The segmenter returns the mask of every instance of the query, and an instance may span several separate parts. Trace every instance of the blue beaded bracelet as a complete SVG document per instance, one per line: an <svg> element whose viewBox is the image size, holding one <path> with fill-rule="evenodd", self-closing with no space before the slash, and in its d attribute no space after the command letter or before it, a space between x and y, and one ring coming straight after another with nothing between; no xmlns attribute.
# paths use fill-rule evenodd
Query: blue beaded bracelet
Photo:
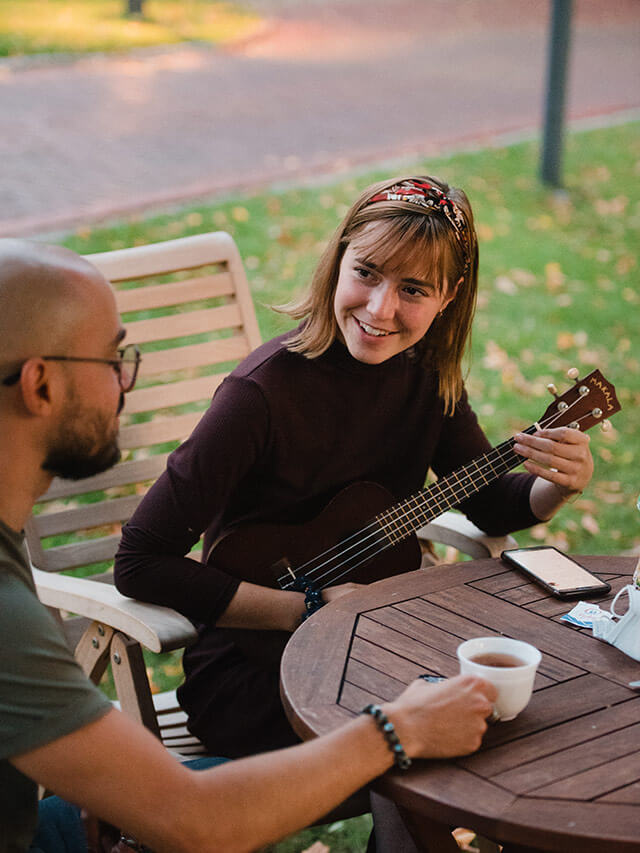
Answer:
<svg viewBox="0 0 640 853"><path fill-rule="evenodd" d="M305 612L302 616L301 621L304 621L326 603L322 595L322 591L318 589L314 582L304 575L299 575L291 586L291 589L305 593Z"/></svg>
<svg viewBox="0 0 640 853"><path fill-rule="evenodd" d="M394 757L394 761L397 767L402 770L408 770L412 763L411 760L406 753L400 742L394 726L378 705L370 704L361 710L361 714L370 714L374 719L377 726L383 735Z"/></svg>

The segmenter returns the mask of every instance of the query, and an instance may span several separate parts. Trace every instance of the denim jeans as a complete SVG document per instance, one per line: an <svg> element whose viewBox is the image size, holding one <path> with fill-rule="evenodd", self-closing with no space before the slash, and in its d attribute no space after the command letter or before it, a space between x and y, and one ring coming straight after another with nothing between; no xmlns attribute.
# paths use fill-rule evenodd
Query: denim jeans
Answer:
<svg viewBox="0 0 640 853"><path fill-rule="evenodd" d="M28 853L87 853L87 842L81 817L80 808L65 801L56 796L46 798L39 803L37 831ZM185 762L184 766L194 770L202 770L226 762L228 759L204 757Z"/></svg>

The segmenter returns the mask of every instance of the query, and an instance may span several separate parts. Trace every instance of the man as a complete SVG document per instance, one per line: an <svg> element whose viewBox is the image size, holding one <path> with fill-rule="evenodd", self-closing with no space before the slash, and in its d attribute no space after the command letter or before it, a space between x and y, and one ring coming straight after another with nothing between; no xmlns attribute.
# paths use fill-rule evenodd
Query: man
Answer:
<svg viewBox="0 0 640 853"><path fill-rule="evenodd" d="M158 851L252 850L314 821L393 764L393 753L376 720L366 713L328 736L300 745L195 773L179 764L150 733L115 710L81 672L67 648L59 628L36 597L21 532L37 499L55 476L78 478L101 472L118 460L118 415L136 376L117 350L125 336L110 285L90 264L68 250L15 240L0 240L0 608L0 852L27 850L36 825L36 783L126 830ZM437 687L416 680L398 699L382 706L409 757L442 757L469 753L479 746L496 691L484 681L459 677Z"/></svg>

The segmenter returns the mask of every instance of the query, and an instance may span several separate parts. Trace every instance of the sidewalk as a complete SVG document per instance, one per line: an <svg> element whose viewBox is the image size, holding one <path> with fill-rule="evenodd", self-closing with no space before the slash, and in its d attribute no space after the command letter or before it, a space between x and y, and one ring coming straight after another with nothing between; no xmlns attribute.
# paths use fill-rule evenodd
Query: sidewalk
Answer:
<svg viewBox="0 0 640 853"><path fill-rule="evenodd" d="M252 0L267 17L260 34L225 51L192 44L113 57L95 56L69 62L0 64L0 107L8 128L0 139L0 234L38 234L192 199L325 173L333 174L358 165L406 155L427 155L471 143L484 144L509 132L533 132L540 126L543 104L549 2L533 3L528 0L296 0ZM640 109L640 4L635 0L575 0L567 112L571 121Z"/></svg>

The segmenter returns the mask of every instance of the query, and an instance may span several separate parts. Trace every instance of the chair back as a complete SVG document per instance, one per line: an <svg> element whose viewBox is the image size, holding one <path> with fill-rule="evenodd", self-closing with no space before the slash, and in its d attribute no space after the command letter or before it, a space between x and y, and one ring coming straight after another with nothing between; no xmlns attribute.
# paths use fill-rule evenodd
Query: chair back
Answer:
<svg viewBox="0 0 640 853"><path fill-rule="evenodd" d="M114 468L96 476L77 481L55 479L39 503L27 529L27 540L33 564L42 570L55 572L82 567L85 574L103 571L115 556L122 524L128 520L149 487L164 470L168 453L190 434L224 376L261 341L247 280L236 244L227 232L215 232L154 244L86 256L114 285L118 307L127 330L127 340L139 345L143 355L136 389L129 393L121 419L120 442L123 458Z"/></svg>

